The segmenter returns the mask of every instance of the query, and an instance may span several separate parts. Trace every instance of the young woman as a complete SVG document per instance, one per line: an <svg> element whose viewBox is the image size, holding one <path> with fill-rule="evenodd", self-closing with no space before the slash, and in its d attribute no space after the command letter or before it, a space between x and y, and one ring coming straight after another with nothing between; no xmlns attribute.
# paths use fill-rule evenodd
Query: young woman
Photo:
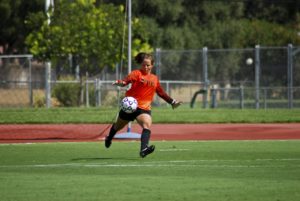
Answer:
<svg viewBox="0 0 300 201"><path fill-rule="evenodd" d="M161 86L157 76L151 73L154 64L154 60L152 55L147 53L139 53L135 58L136 62L141 65L140 69L134 70L122 80L118 80L112 84L118 86L124 87L131 83L131 88L126 92L125 96L132 96L137 100L138 104L138 108L134 113L128 114L121 110L120 109L119 115L117 121L113 123L109 133L105 139L105 147L108 148L110 147L112 140L115 134L123 128L131 121L136 120L138 124L142 127L140 156L143 158L154 151L155 147L154 145L149 146L149 143L151 132L150 128L152 123L151 110L151 104L153 100L155 93L160 97L166 101L167 103L171 104L173 109L175 109L183 103L172 98L166 94Z"/></svg>

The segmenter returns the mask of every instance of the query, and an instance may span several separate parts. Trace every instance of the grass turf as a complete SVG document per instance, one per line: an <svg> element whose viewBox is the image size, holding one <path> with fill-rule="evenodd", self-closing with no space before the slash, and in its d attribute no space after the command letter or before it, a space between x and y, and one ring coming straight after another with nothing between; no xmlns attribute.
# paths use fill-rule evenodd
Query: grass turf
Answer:
<svg viewBox="0 0 300 201"><path fill-rule="evenodd" d="M283 123L300 122L300 109L270 109L266 110L262 109L258 110L254 109L207 109L195 108L193 109L183 106L173 110L169 107L154 107L152 111L153 121L155 123ZM114 120L118 110L117 108L110 108L102 107L100 108L59 108L47 109L43 108L9 109L0 109L0 124L40 123L110 123Z"/></svg>
<svg viewBox="0 0 300 201"><path fill-rule="evenodd" d="M0 196L3 201L19 201L24 200L39 201L68 200L72 201L81 200L131 201L144 200L162 200L166 201L199 200L211 201L216 200L223 200L238 201L242 200L269 201L293 201L300 200L300 141L190 141L154 142L156 149L154 153L143 159L138 157L139 142L113 142L111 149L105 149L103 143L50 143L28 144L0 144Z"/></svg>

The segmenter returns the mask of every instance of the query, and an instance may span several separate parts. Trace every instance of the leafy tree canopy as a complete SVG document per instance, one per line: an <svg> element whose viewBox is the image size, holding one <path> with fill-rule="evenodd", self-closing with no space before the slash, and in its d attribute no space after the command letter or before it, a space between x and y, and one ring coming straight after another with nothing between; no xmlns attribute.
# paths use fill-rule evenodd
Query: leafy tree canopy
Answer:
<svg viewBox="0 0 300 201"><path fill-rule="evenodd" d="M26 37L32 30L30 27L26 26L25 21L29 18L31 14L35 13L38 18L45 15L43 14L44 10L44 0L33 0L27 1L17 0L11 1L13 0L1 0L0 3L0 45L3 49L3 54L23 53L27 53L26 47L24 43ZM38 19L35 20L38 21Z"/></svg>
<svg viewBox="0 0 300 201"><path fill-rule="evenodd" d="M107 65L113 67L115 63L125 57L127 50L127 34L127 26L124 18L125 10L124 5L116 6L109 4L101 4L97 7L94 0L76 0L72 2L65 0L55 4L54 12L50 14L51 23L49 25L46 19L37 31L30 34L27 38L26 42L29 47L32 54L43 60L47 60L64 57L71 55L78 57L77 62L86 67L95 60L100 69ZM133 38L133 47L134 53L141 50L148 51L152 51L151 47L146 43L148 42L141 37ZM134 28L143 31L138 19L134 19L132 24ZM124 49L122 50L122 44Z"/></svg>
<svg viewBox="0 0 300 201"><path fill-rule="evenodd" d="M132 0L132 16L139 19L133 26L134 42L134 53L144 48L159 47L165 49L197 49L207 46L211 48L235 48L252 47L256 44L273 46L277 45L286 46L288 42L299 46L300 18L300 2L296 0L239 0L235 1L179 0ZM86 57L86 50L91 51L87 55L101 57L104 63L108 63L113 59L102 56L107 54L108 48L110 48L111 54L120 57L119 48L115 46L120 44L120 38L123 34L123 25L125 0L65 0L55 1L55 7L50 27L47 25L44 10L45 0L33 0L29 1L15 0L0 0L0 45L4 50L4 54L19 53L28 53L27 47L23 44L27 36L27 45L34 54L38 54L40 58L48 58L59 53L66 55L70 53ZM112 17L101 16L105 12ZM103 6L111 2L114 6ZM101 49L102 54L96 54ZM108 39L114 37L115 40Z"/></svg>
<svg viewBox="0 0 300 201"><path fill-rule="evenodd" d="M291 42L295 45L300 44L299 38L297 34L300 30L300 2L296 0L239 0L235 1L181 0L167 0L163 1L155 0L132 0L133 6L133 15L142 19L147 19L147 26L153 27L153 29L148 29L151 44L155 47L167 49L198 49L207 46L210 48L241 48L253 46L254 38L249 37L255 35L255 41L263 45L278 45L285 46ZM119 5L120 0L101 0L107 2L112 2ZM266 30L271 27L272 32ZM286 33L282 34L284 29ZM273 44L271 40L274 40Z"/></svg>

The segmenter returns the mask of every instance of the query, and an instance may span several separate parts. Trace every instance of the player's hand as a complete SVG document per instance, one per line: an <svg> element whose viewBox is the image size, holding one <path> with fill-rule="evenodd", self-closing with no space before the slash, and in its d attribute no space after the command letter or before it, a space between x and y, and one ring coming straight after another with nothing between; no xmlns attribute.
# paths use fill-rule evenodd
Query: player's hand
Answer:
<svg viewBox="0 0 300 201"><path fill-rule="evenodd" d="M176 109L178 107L182 104L182 101L178 101L174 99L171 105L172 105L172 109Z"/></svg>
<svg viewBox="0 0 300 201"><path fill-rule="evenodd" d="M125 86L125 82L122 80L116 80L115 83L114 81L112 85L118 86L122 87Z"/></svg>

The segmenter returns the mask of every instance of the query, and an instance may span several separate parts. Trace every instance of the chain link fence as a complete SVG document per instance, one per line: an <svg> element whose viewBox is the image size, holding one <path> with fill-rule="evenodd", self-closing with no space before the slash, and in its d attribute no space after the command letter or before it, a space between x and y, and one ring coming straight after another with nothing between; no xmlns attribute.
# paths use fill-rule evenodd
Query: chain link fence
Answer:
<svg viewBox="0 0 300 201"><path fill-rule="evenodd" d="M300 47L289 45L285 47L260 47L241 49L209 49L205 47L199 50L166 50L158 49L154 52L155 60L154 73L158 75L166 92L176 99L181 100L190 107L219 108L300 108ZM127 68L117 63L114 69L106 68L97 68L97 62L93 62L88 69L95 69L92 71L80 72L80 67L72 62L72 58L63 59L50 67L49 63L38 62L30 55L1 55L0 60L0 108L17 107L56 107L60 106L69 107L105 107L116 106L119 100L124 94L126 89L115 87L110 84L115 80L127 75ZM154 105L167 105L163 100L155 97ZM135 65L132 69L139 68Z"/></svg>
<svg viewBox="0 0 300 201"><path fill-rule="evenodd" d="M28 107L34 105L34 99L44 96L45 82L45 69L43 64L34 60L31 55L10 55L8 56L0 56L0 108L19 107Z"/></svg>

